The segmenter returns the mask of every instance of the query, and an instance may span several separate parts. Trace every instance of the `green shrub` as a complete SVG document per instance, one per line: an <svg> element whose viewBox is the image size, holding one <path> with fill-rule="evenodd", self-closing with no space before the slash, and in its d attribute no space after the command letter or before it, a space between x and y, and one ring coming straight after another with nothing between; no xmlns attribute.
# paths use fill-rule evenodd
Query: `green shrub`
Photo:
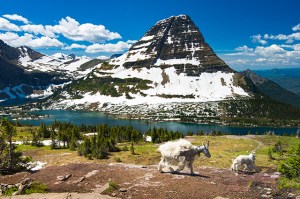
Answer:
<svg viewBox="0 0 300 199"><path fill-rule="evenodd" d="M268 152L268 156L270 160L274 160L274 157L273 157L271 148L269 148Z"/></svg>
<svg viewBox="0 0 300 199"><path fill-rule="evenodd" d="M123 151L129 151L128 147L126 146L125 146L120 149Z"/></svg>
<svg viewBox="0 0 300 199"><path fill-rule="evenodd" d="M290 156L279 164L278 171L285 175L287 178L291 179L295 178L296 179L300 182L300 145L299 143L298 147L292 150Z"/></svg>
<svg viewBox="0 0 300 199"><path fill-rule="evenodd" d="M278 186L280 189L285 188L294 188L300 190L300 182L298 182L294 179L289 179L285 177L282 177L278 179Z"/></svg>
<svg viewBox="0 0 300 199"><path fill-rule="evenodd" d="M13 187L11 188L10 188L4 191L3 194L3 195L8 196L13 196L11 195L19 189L17 187Z"/></svg>
<svg viewBox="0 0 300 199"><path fill-rule="evenodd" d="M24 193L26 194L37 193L45 193L49 190L48 189L47 185L46 185L42 183L35 183L37 182L33 183L26 189Z"/></svg>
<svg viewBox="0 0 300 199"><path fill-rule="evenodd" d="M111 193L119 188L119 186L116 182L112 181L110 182L109 183L109 187L102 193L107 194Z"/></svg>

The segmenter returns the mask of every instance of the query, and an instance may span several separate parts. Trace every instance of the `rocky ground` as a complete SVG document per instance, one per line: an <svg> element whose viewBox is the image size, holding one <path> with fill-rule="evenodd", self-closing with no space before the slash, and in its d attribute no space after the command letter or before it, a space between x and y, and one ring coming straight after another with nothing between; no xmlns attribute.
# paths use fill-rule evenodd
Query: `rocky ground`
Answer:
<svg viewBox="0 0 300 199"><path fill-rule="evenodd" d="M90 163L73 163L68 165L58 166L49 166L43 169L33 173L24 172L9 176L0 176L0 183L13 184L20 182L25 178L31 178L36 182L41 182L47 185L51 194L37 194L26 196L16 196L12 198L96 198L108 198L112 197L123 198L220 198L287 198L292 195L291 199L297 197L291 193L277 189L276 181L279 175L273 172L269 173L243 173L245 172L234 173L227 169L204 168L206 167L195 168L196 175L191 177L185 169L182 173L176 174L172 174L167 172L163 173L158 172L155 165L151 166L134 165L119 163L102 164ZM114 182L120 187L103 195L108 187L108 182Z"/></svg>

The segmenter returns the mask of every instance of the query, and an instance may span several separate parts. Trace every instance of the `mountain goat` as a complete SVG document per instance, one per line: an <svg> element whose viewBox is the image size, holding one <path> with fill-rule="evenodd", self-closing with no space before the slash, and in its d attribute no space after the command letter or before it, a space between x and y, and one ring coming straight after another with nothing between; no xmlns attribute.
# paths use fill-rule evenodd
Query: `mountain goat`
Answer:
<svg viewBox="0 0 300 199"><path fill-rule="evenodd" d="M178 167L176 171L177 172L181 171L182 170L186 167L190 169L191 176L192 175L194 175L193 166L194 161L197 154L199 157L201 152L205 154L206 157L210 158L211 156L208 149L209 145L209 141L207 145L203 144L202 146L194 146L188 141L184 139L180 139L176 141L170 141L160 146L157 151L161 153L162 157L161 156L161 160L158 165L158 169L161 173L163 168L164 167L168 167L171 172L174 172L174 168L173 170L172 166L175 162L176 163Z"/></svg>
<svg viewBox="0 0 300 199"><path fill-rule="evenodd" d="M232 171L238 171L240 165L241 166L243 165L246 166L249 171L252 172L252 170L255 170L254 163L255 165L255 152L252 152L248 155L240 155L235 159L233 160L231 168Z"/></svg>

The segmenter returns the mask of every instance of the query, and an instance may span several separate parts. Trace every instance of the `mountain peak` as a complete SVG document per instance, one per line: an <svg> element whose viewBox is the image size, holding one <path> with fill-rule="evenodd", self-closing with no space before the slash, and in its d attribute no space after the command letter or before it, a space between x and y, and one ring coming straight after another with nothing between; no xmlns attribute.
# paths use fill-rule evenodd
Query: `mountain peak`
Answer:
<svg viewBox="0 0 300 199"><path fill-rule="evenodd" d="M165 19L159 20L155 25L162 23L163 23L176 19L190 20L191 19L188 15L182 14L181 14L177 16L171 16Z"/></svg>
<svg viewBox="0 0 300 199"><path fill-rule="evenodd" d="M148 68L157 67L164 68L175 67L178 73L185 73L190 76L198 76L203 72L214 72L219 71L228 72L232 72L233 70L227 66L227 64L217 56L205 41L203 36L190 17L186 15L180 15L174 16L159 21L145 33L143 37L132 46L126 54L110 62L111 65L118 65L127 68L141 68L145 67Z"/></svg>

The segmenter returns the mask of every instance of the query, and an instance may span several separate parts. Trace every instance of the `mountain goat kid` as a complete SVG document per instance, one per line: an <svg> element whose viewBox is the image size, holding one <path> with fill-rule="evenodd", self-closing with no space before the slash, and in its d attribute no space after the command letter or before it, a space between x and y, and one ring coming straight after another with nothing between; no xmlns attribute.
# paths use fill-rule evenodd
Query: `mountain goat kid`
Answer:
<svg viewBox="0 0 300 199"><path fill-rule="evenodd" d="M171 172L174 172L174 170L172 167L173 164L176 163L178 167L176 171L175 172L177 172L181 171L186 167L190 169L191 176L192 175L194 175L193 166L194 161L196 155L200 156L201 151L206 157L210 158L211 156L208 149L209 145L209 141L206 146L204 143L202 146L194 146L188 141L184 139L180 139L176 141L170 141L164 144L160 145L160 146L157 151L161 153L162 157L161 156L161 160L158 165L158 169L161 173L163 168L164 167L168 167Z"/></svg>
<svg viewBox="0 0 300 199"><path fill-rule="evenodd" d="M231 168L232 171L238 171L239 167L240 166L244 165L251 173L253 171L251 170L256 170L254 165L255 163L255 152L252 152L248 155L240 155L235 159L233 160Z"/></svg>

